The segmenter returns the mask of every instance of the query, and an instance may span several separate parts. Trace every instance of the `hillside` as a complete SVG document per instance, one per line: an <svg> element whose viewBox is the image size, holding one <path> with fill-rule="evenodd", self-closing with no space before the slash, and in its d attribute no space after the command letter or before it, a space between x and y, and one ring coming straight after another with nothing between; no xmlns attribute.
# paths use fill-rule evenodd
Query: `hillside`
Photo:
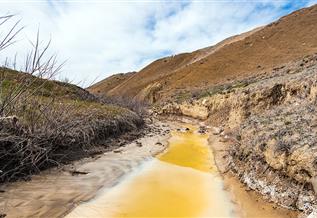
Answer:
<svg viewBox="0 0 317 218"><path fill-rule="evenodd" d="M155 107L156 113L165 116L185 116L201 120L216 128L215 134L219 134L223 137L221 142L226 142L226 145L217 145L222 151L221 157L225 164L225 172L231 171L239 180L251 189L265 195L267 199L284 207L300 211L307 215L317 210L317 173L316 169L317 153L316 145L317 119L316 115L317 93L317 54L312 54L296 62L291 62L273 70L270 74L261 74L230 85L228 84L209 90L196 98L192 98L179 103L175 102L167 103L162 107Z"/></svg>
<svg viewBox="0 0 317 218"><path fill-rule="evenodd" d="M131 72L127 73L121 73L113 75L104 79L99 82L98 82L90 87L89 86L89 91L95 94L106 93L107 93L114 88L121 84L125 81L132 77L135 73L136 72Z"/></svg>
<svg viewBox="0 0 317 218"><path fill-rule="evenodd" d="M77 100L90 100L94 99L94 96L84 89L78 86L71 84L63 82L52 80L48 80L36 77L29 74L3 67L0 67L1 89L4 93L10 89L20 86L23 83L31 93L38 96L59 98Z"/></svg>
<svg viewBox="0 0 317 218"><path fill-rule="evenodd" d="M297 60L307 55L317 52L317 38L315 37L317 33L317 6L315 5L292 13L264 27L236 36L227 39L213 46L195 51L191 53L185 53L160 59L153 62L127 79L123 79L120 83L110 89L106 88L104 93L99 89L101 94L113 96L125 95L140 100L145 100L151 102L172 97L176 97L185 92L191 92L198 89L205 88L259 74L265 72L270 72L273 67L289 62ZM98 87L107 86L107 79L102 82L98 83ZM89 91L96 93L95 89L91 87Z"/></svg>
<svg viewBox="0 0 317 218"><path fill-rule="evenodd" d="M1 143L0 152L0 184L3 182L13 181L21 178L26 179L30 178L31 174L37 173L41 170L62 164L98 153L108 149L109 144L104 144L106 140L139 128L143 125L143 121L141 117L128 109L111 104L106 104L100 101L94 96L87 91L77 86L67 83L39 78L26 73L20 72L6 68L0 68L0 139Z"/></svg>

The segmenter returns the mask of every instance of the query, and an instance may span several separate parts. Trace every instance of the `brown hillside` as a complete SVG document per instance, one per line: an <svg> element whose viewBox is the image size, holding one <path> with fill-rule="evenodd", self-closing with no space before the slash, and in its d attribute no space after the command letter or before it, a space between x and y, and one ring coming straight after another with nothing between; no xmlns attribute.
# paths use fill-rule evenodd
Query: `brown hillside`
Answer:
<svg viewBox="0 0 317 218"><path fill-rule="evenodd" d="M92 93L96 94L100 94L108 93L109 91L125 81L135 74L137 72L130 72L128 73L121 73L113 75L104 79L89 87L88 86L88 90Z"/></svg>
<svg viewBox="0 0 317 218"><path fill-rule="evenodd" d="M214 46L188 53L181 54L157 60L110 90L103 94L132 96L141 100L155 99L167 97L171 96L177 90L189 90L198 89L256 74L258 72L262 72L267 71L275 66L288 62L296 60L310 54L317 52L317 5L308 8L302 9L284 17L277 21L262 28L229 38ZM146 95L157 95L154 99ZM155 86L155 92L149 90Z"/></svg>

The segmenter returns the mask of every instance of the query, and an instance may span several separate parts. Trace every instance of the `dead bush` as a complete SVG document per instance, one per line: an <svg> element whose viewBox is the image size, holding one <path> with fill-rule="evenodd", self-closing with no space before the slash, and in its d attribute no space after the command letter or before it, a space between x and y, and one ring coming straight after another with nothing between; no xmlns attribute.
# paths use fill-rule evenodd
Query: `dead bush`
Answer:
<svg viewBox="0 0 317 218"><path fill-rule="evenodd" d="M111 108L101 105L97 109L95 105L87 106L83 108L71 102L57 102L47 101L47 99L41 100L37 98L30 98L28 102L18 102L22 105L16 108L24 108L24 111L13 111L20 116L1 118L0 123L0 182L11 181L21 178L27 178L31 175L52 166L57 166L89 155L95 151L95 145L99 145L110 137L116 136L128 131L138 128L142 125L142 121L139 116L126 110L115 107Z"/></svg>

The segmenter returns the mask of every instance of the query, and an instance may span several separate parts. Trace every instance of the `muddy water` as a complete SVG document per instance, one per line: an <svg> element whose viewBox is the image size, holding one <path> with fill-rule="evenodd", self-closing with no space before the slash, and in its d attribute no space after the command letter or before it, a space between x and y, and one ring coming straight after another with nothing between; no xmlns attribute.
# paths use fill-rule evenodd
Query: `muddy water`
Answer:
<svg viewBox="0 0 317 218"><path fill-rule="evenodd" d="M155 159L147 162L119 184L111 189L102 191L95 199L80 205L71 212L67 217L151 217L234 217L234 207L223 188L223 184L215 166L212 152L208 145L208 136L197 133L196 128L190 127L191 131L181 132L174 131L169 142L169 147L166 152L160 155Z"/></svg>

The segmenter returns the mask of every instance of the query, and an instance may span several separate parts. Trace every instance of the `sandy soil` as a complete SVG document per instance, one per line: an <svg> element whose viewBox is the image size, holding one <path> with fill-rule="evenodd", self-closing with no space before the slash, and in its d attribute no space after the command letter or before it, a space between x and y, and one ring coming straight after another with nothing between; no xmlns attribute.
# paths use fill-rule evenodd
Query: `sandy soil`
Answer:
<svg viewBox="0 0 317 218"><path fill-rule="evenodd" d="M6 214L6 217L62 217L78 204L81 202L91 200L100 188L110 188L119 182L128 172L147 161L157 154L163 151L166 147L166 140L168 137L169 126L158 122L155 127L161 130L150 133L142 138L132 142L111 152L108 152L93 158L88 158L65 167L61 170L54 169L46 171L38 175L33 177L31 181L14 183L0 187L0 214Z"/></svg>

